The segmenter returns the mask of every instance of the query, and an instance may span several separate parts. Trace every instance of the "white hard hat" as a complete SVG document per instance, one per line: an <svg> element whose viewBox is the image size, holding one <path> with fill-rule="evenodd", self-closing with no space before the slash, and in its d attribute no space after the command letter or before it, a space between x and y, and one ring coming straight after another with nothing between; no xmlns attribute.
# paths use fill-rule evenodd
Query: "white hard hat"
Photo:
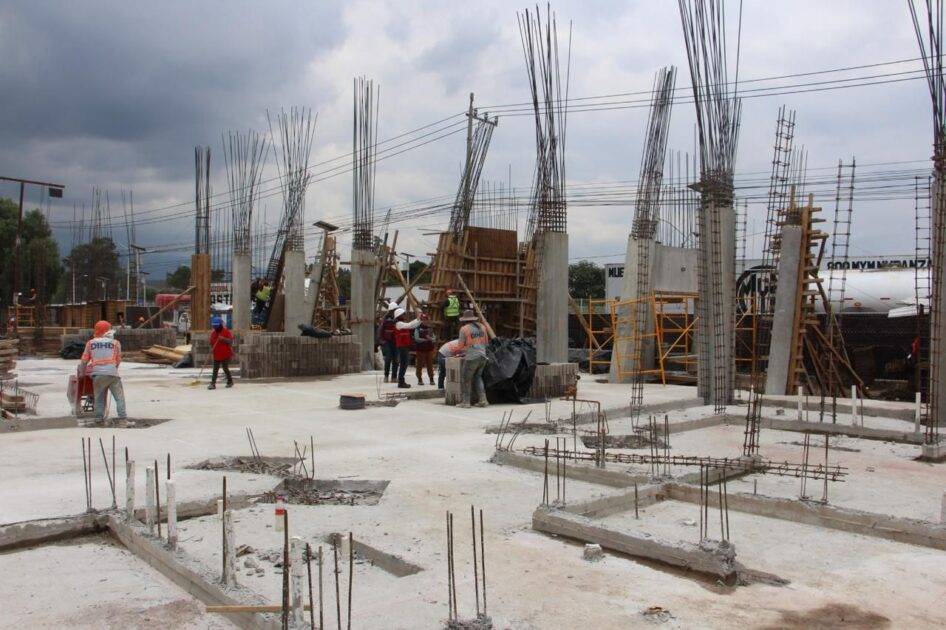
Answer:
<svg viewBox="0 0 946 630"><path fill-rule="evenodd" d="M399 307L396 301L393 301L388 304L387 309L389 311L397 309Z"/></svg>
<svg viewBox="0 0 946 630"><path fill-rule="evenodd" d="M406 311L402 308L397 308L394 313L394 315L395 319L396 319L402 316L405 312Z"/></svg>

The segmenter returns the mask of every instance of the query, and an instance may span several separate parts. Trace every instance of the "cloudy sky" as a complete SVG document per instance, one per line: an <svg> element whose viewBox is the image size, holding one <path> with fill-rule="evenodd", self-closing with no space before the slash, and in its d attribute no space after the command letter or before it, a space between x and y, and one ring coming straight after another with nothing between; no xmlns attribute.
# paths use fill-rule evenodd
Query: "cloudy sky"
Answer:
<svg viewBox="0 0 946 630"><path fill-rule="evenodd" d="M503 2L96 2L7 1L0 5L0 75L4 107L0 122L0 174L65 183L65 198L50 205L49 216L64 249L70 246L74 204L89 206L93 185L109 191L117 242L124 244L119 191L134 190L139 245L178 250L148 256L144 266L155 278L189 257L193 234L193 149L196 144L212 146L214 192L226 193L220 134L228 130L268 130L265 111L304 105L319 115L312 160L315 176L307 196L307 219L350 220L352 77L364 75L381 85L380 137L385 139L418 130L386 145L390 155L377 166L377 215L387 207L416 208L454 195L465 149L462 118L471 91L484 110L529 99L514 4ZM859 175L851 255L909 253L914 249L911 176L927 169L931 134L929 95L915 70L918 53L906 4L887 0L823 1L746 0L743 9L740 79L747 91L737 161L737 181L748 181L750 250L757 244L764 208L754 197L764 193L778 108L783 103L797 110L796 143L807 147L810 186L831 219L836 160L856 156ZM571 189L618 183L632 188L638 173L647 110L638 103L661 65L677 65L679 89L690 85L676 1L555 2L561 40L572 21L571 95L578 98L633 93L604 100L619 105L592 112L573 112L568 119L567 169ZM621 259L632 212L630 205L573 206L569 212L570 256L605 262ZM483 178L529 187L535 152L531 117L502 115L487 161ZM422 256L433 249L448 216L410 216L400 223L402 251ZM693 104L680 102L673 108L670 148L693 151ZM279 220L281 197L270 181L259 204L270 226ZM730 2L731 40L735 42L737 2ZM753 81L858 66L849 71ZM0 196L15 197L16 187L0 182ZM873 85L835 89L840 79ZM44 202L34 188L26 196L31 207ZM277 175L271 155L263 178Z"/></svg>

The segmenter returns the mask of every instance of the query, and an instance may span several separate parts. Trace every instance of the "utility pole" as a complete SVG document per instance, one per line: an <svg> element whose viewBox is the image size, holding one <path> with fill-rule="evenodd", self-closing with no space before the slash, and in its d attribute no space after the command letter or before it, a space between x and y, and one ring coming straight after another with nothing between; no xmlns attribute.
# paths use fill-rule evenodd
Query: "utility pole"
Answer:
<svg viewBox="0 0 946 630"><path fill-rule="evenodd" d="M23 208L25 185L28 184L42 186L48 188L48 196L54 198L62 198L65 186L60 184L0 176L0 180L15 182L19 183L19 203L17 227L14 246L14 252L12 264L13 280L13 292L11 298L11 305L16 301L16 297L19 292L19 260L22 235Z"/></svg>

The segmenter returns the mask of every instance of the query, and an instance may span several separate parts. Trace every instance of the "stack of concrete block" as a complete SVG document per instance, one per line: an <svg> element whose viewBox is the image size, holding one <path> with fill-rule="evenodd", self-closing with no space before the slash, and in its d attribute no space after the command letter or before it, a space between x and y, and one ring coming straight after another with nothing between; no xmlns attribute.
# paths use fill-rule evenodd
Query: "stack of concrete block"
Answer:
<svg viewBox="0 0 946 630"><path fill-rule="evenodd" d="M9 339L0 339L0 380L5 379L12 378L16 376L14 372L18 355L18 350L19 340L14 337Z"/></svg>
<svg viewBox="0 0 946 630"><path fill-rule="evenodd" d="M350 334L322 339L284 333L248 332L243 335L238 354L241 378L298 377L352 373L361 371L360 346Z"/></svg>
<svg viewBox="0 0 946 630"><path fill-rule="evenodd" d="M578 374L578 363L549 363L536 365L536 369L530 394L531 398L552 398L565 396L577 384Z"/></svg>
<svg viewBox="0 0 946 630"><path fill-rule="evenodd" d="M166 328L151 329L147 328L138 329L128 328L115 328L114 338L120 342L123 351L131 352L138 351L157 345L172 347L177 346L177 334L174 329ZM63 348L74 340L84 343L93 337L93 329L81 329L76 333L69 333L60 335L60 347Z"/></svg>
<svg viewBox="0 0 946 630"><path fill-rule="evenodd" d="M446 364L447 372L444 385L445 393L445 404L454 406L460 403L462 399L461 380L462 367L464 359L461 357L452 357L446 359Z"/></svg>

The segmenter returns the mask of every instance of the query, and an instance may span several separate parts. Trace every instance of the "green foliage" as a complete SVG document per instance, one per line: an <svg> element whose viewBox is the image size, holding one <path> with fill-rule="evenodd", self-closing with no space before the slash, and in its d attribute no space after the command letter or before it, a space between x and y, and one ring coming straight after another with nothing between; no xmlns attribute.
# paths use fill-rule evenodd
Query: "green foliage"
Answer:
<svg viewBox="0 0 946 630"><path fill-rule="evenodd" d="M605 272L603 267L589 261L582 261L570 265L568 282L570 294L576 299L586 299L590 298L599 299L605 297Z"/></svg>
<svg viewBox="0 0 946 630"><path fill-rule="evenodd" d="M339 289L339 293L340 299L346 302L351 298L351 271L347 268L338 268L337 281Z"/></svg>
<svg viewBox="0 0 946 630"><path fill-rule="evenodd" d="M62 276L62 267L59 257L59 250L41 210L35 209L24 212L18 272L20 291L27 295L30 288L36 288L41 301L48 302L50 297L56 293ZM0 198L0 271L0 305L10 305L13 287L13 260L18 218L18 204L8 198Z"/></svg>
<svg viewBox="0 0 946 630"><path fill-rule="evenodd" d="M107 299L115 299L124 295L124 288L126 281L124 269L120 266L117 248L111 238L95 238L90 242L75 246L66 260L67 273L71 284L73 272L75 274L76 300L80 302Z"/></svg>
<svg viewBox="0 0 946 630"><path fill-rule="evenodd" d="M167 274L166 279L166 285L171 288L182 290L186 290L189 286L191 271L189 266L185 265L180 265L175 271Z"/></svg>

